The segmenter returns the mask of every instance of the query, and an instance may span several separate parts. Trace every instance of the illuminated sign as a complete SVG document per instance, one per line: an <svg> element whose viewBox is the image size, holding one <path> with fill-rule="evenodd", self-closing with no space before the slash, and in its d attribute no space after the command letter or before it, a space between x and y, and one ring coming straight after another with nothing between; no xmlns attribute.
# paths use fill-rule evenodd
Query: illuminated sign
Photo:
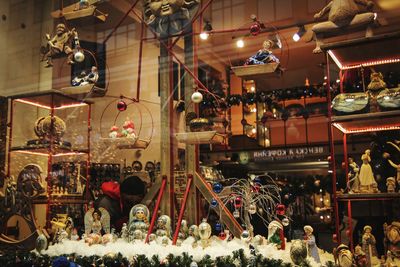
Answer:
<svg viewBox="0 0 400 267"><path fill-rule="evenodd" d="M328 148L325 146L310 146L308 147L298 147L282 149L273 149L258 151L253 151L253 157L255 162L266 161L273 161L290 160L303 159L307 157L323 156L328 154Z"/></svg>

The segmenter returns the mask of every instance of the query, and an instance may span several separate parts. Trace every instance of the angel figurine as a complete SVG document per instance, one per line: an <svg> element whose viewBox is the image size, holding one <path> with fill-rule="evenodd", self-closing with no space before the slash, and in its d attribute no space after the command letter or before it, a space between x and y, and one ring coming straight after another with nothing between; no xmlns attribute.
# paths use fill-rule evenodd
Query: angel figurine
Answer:
<svg viewBox="0 0 400 267"><path fill-rule="evenodd" d="M138 204L134 206L133 206L130 212L129 217L129 233L134 233L136 229L142 231L143 234L147 234L147 231L149 227L149 217L150 213L148 208L144 205L142 204Z"/></svg>
<svg viewBox="0 0 400 267"><path fill-rule="evenodd" d="M165 236L169 238L171 238L171 220L169 216L165 215L162 215L158 218L157 223L157 227L156 234L158 237L162 237Z"/></svg>
<svg viewBox="0 0 400 267"><path fill-rule="evenodd" d="M361 159L363 162L360 169L359 176L360 186L360 190L365 193L368 193L377 192L377 184L375 180L373 172L370 164L371 160L370 154L370 150L368 148L362 156Z"/></svg>
<svg viewBox="0 0 400 267"><path fill-rule="evenodd" d="M110 234L110 216L107 210L103 208L96 209L92 208L86 212L84 219L85 223L85 242L90 244L98 244L102 242L102 230L106 234Z"/></svg>
<svg viewBox="0 0 400 267"><path fill-rule="evenodd" d="M348 159L349 169L348 178L349 178L348 182L347 187L350 193L358 193L359 191L359 187L360 183L359 178L359 173L360 169L356 162L355 162L353 158L349 157ZM352 181L352 185L351 183Z"/></svg>

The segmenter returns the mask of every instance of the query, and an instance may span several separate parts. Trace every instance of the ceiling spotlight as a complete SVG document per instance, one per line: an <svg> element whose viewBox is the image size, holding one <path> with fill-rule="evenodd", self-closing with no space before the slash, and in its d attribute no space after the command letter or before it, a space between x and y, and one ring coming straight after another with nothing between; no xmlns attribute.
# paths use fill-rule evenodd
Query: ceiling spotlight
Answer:
<svg viewBox="0 0 400 267"><path fill-rule="evenodd" d="M243 39L239 39L236 43L236 46L239 48L243 48L244 47L244 43Z"/></svg>
<svg viewBox="0 0 400 267"><path fill-rule="evenodd" d="M211 31L212 31L212 27L210 22L209 21L205 21L205 23L203 27L203 31L199 35L202 40L207 40L209 36Z"/></svg>
<svg viewBox="0 0 400 267"><path fill-rule="evenodd" d="M306 32L306 30L304 26L304 25L300 26L299 27L299 28L297 32L293 35L293 40L296 42L298 42L301 38Z"/></svg>

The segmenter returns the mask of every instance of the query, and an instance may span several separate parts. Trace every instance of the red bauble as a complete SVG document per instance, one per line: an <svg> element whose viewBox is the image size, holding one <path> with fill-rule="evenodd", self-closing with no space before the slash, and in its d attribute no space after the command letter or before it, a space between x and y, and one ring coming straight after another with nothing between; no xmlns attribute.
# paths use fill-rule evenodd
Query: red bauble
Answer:
<svg viewBox="0 0 400 267"><path fill-rule="evenodd" d="M237 198L236 196L234 203L234 207L237 209L241 207L242 205L242 198L238 196Z"/></svg>
<svg viewBox="0 0 400 267"><path fill-rule="evenodd" d="M259 23L258 22L254 22L251 26L250 28L250 32L253 36L257 36L260 32L261 31L261 27Z"/></svg>
<svg viewBox="0 0 400 267"><path fill-rule="evenodd" d="M346 234L349 238L351 234L351 231L350 230L346 230Z"/></svg>
<svg viewBox="0 0 400 267"><path fill-rule="evenodd" d="M225 240L226 238L227 237L225 232L221 232L219 233L219 237L221 240Z"/></svg>
<svg viewBox="0 0 400 267"><path fill-rule="evenodd" d="M333 234L332 237L334 243L337 243L338 242L337 235L335 234Z"/></svg>
<svg viewBox="0 0 400 267"><path fill-rule="evenodd" d="M117 109L120 111L125 111L127 109L127 105L123 100L119 100L121 101L118 101L117 105Z"/></svg>

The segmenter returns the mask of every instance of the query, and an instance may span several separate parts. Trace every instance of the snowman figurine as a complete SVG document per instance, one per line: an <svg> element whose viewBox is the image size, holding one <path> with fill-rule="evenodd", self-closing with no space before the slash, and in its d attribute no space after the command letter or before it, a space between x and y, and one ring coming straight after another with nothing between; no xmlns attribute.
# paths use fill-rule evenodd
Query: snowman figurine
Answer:
<svg viewBox="0 0 400 267"><path fill-rule="evenodd" d="M118 131L118 127L114 125L114 126L111 127L109 135L109 138L115 139L116 138L119 136Z"/></svg>

